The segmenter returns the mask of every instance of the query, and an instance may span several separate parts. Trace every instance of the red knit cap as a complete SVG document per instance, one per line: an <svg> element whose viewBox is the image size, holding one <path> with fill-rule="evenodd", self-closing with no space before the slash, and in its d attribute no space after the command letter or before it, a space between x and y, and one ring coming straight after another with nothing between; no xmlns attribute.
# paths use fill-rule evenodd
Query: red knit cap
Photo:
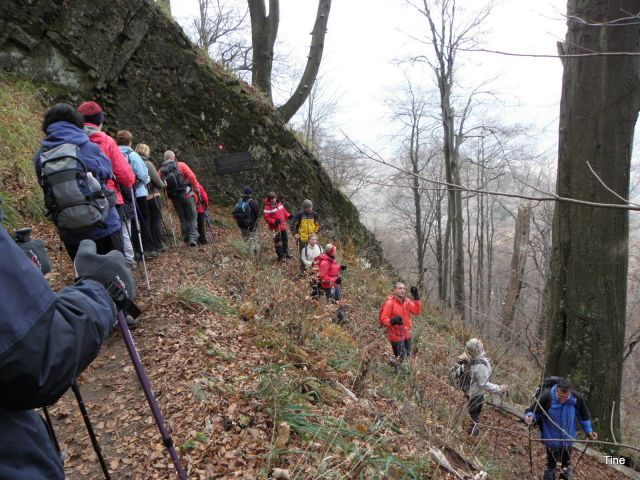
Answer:
<svg viewBox="0 0 640 480"><path fill-rule="evenodd" d="M325 253L330 256L332 257L335 256L336 249L335 245L331 244L327 244L325 249Z"/></svg>
<svg viewBox="0 0 640 480"><path fill-rule="evenodd" d="M102 112L100 105L94 101L86 101L79 105L77 109L77 112L83 115L88 116L94 115L98 113Z"/></svg>
<svg viewBox="0 0 640 480"><path fill-rule="evenodd" d="M104 115L102 110L99 104L94 101L88 101L83 103L77 108L77 112L82 115L83 115L85 123L90 123L96 125L101 125L104 119Z"/></svg>

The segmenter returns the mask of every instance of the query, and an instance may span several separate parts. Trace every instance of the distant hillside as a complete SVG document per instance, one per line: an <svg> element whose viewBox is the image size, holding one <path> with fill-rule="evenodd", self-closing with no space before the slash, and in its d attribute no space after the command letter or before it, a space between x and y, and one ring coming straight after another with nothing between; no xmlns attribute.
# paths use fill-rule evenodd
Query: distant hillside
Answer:
<svg viewBox="0 0 640 480"><path fill-rule="evenodd" d="M191 44L178 25L167 17L150 1L87 2L75 0L62 0L26 2L11 0L3 3L3 14L0 23L0 67L15 78L26 79L45 87L52 101L64 100L76 104L87 99L96 99L106 111L105 128L112 133L119 129L129 129L134 135L134 141L151 145L153 159L158 161L166 148L176 150L194 169L214 200L220 203L230 203L244 184L252 185L260 196L273 189L281 195L290 209L297 210L304 197L313 199L325 222L341 240L353 239L361 253L376 263L382 260L381 249L371 233L360 223L357 210L342 193L333 188L329 178L313 155L299 143L283 124L274 109L249 86L224 72ZM254 170L240 174L223 176L215 175L212 161L219 153L219 145L223 145L226 153L250 151L255 159Z"/></svg>

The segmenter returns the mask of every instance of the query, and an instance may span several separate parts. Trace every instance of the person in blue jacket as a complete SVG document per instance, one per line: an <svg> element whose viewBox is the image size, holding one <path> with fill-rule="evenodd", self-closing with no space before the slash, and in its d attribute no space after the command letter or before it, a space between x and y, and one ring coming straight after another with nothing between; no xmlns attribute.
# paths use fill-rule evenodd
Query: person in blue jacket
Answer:
<svg viewBox="0 0 640 480"><path fill-rule="evenodd" d="M572 390L568 382L564 379L560 379L550 390L544 390L540 396L530 407L525 410L525 422L530 426L534 421L540 425L540 434L546 447L547 459L547 464L543 474L542 480L555 480L555 475L558 464L561 464L562 471L559 478L569 480L574 476L570 467L571 455L571 448L576 437L576 418L580 423L582 428L590 439L597 440L597 434L592 428L589 411L586 402L582 397Z"/></svg>
<svg viewBox="0 0 640 480"><path fill-rule="evenodd" d="M55 294L36 265L0 226L0 249L3 253L3 260L0 264L0 479L23 480L56 480L64 478L63 464L43 420L33 409L53 404L59 399L87 366L96 358L103 342L112 329L116 318L116 306L105 286L116 286L127 294L134 291L134 284L121 252L113 252L104 256L95 254L95 243L85 239L81 244L74 264L79 280Z"/></svg>
<svg viewBox="0 0 640 480"><path fill-rule="evenodd" d="M78 155L81 160L96 179L104 185L112 176L111 164L108 158L104 155L96 144L92 143L83 129L83 119L71 105L61 103L53 106L46 113L43 121L42 128L46 136L41 142L42 148L35 154L34 163L37 176L41 178L41 156L43 149L50 149L66 143L77 145L79 149ZM79 233L58 229L61 238L69 255L73 259L82 240L90 239L95 241L98 253L105 254L112 250L122 251L121 225L117 211L114 206L106 217L104 227L96 227L86 232Z"/></svg>

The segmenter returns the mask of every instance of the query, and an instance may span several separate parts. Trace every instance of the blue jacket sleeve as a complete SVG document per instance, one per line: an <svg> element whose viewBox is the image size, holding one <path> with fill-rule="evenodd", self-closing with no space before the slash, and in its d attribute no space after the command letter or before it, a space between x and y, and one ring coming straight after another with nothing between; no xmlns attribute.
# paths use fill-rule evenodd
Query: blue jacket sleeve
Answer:
<svg viewBox="0 0 640 480"><path fill-rule="evenodd" d="M103 342L113 325L116 314L115 306L107 292L99 283L89 280L80 282L57 293L52 292L45 279L3 229L0 229L0 249L3 253L3 260L0 264L0 408L27 409L48 405L59 399L82 371L95 359Z"/></svg>
<svg viewBox="0 0 640 480"><path fill-rule="evenodd" d="M132 166L138 181L145 185L149 183L150 179L148 169L143 159L135 152L130 152L130 157Z"/></svg>

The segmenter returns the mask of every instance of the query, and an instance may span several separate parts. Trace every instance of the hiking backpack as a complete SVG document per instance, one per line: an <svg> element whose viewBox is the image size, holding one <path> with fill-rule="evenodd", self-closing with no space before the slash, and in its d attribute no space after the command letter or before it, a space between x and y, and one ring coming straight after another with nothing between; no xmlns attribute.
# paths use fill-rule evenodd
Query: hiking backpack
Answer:
<svg viewBox="0 0 640 480"><path fill-rule="evenodd" d="M42 151L40 155L40 175L39 182L44 192L44 200L47 211L46 215L54 222L59 229L74 232L89 230L95 227L104 228L106 219L111 209L115 204L115 192L107 189L88 170L78 154L78 146L67 143L50 149Z"/></svg>
<svg viewBox="0 0 640 480"><path fill-rule="evenodd" d="M253 213L249 204L249 200L244 200L241 198L237 203L232 213L233 216L237 223L238 227L245 229L250 227L252 223L253 219Z"/></svg>
<svg viewBox="0 0 640 480"><path fill-rule="evenodd" d="M461 390L466 393L470 386L471 378L470 374L471 366L475 365L482 364L488 367L488 363L485 359L476 358L470 362L465 360L459 359L449 370L448 376L450 385L456 389Z"/></svg>
<svg viewBox="0 0 640 480"><path fill-rule="evenodd" d="M535 405L540 402L540 399L544 393L549 392L553 386L557 384L561 379L561 377L554 376L551 376L543 378L542 384L537 387L533 394L534 400L533 404ZM542 415L539 415L536 422L536 423L540 429L542 422ZM544 410L548 409L550 405L541 404L541 406Z"/></svg>
<svg viewBox="0 0 640 480"><path fill-rule="evenodd" d="M184 179L178 167L177 162L173 161L161 167L160 171L166 184L166 191L169 198L175 199L187 192L187 187L185 184Z"/></svg>

